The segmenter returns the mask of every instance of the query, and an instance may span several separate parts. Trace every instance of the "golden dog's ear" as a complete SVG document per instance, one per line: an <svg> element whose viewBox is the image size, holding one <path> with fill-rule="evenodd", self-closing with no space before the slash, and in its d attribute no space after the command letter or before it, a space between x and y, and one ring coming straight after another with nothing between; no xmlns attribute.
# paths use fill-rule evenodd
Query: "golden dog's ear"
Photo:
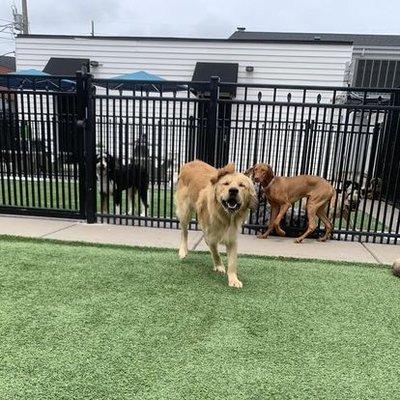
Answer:
<svg viewBox="0 0 400 400"><path fill-rule="evenodd" d="M211 178L211 182L213 185L217 183L222 177L228 174L236 173L235 172L235 165L232 163L230 163L221 168L217 170L217 173L213 176Z"/></svg>
<svg viewBox="0 0 400 400"><path fill-rule="evenodd" d="M258 207L258 197L256 192L252 181L250 181L249 194L249 206L248 208L252 211L256 211Z"/></svg>

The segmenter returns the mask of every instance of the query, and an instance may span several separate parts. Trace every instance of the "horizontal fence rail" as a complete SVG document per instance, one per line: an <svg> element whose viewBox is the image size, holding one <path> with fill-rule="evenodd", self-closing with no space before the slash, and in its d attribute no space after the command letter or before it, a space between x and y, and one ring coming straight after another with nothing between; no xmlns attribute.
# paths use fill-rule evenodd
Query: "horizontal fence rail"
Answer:
<svg viewBox="0 0 400 400"><path fill-rule="evenodd" d="M85 72L74 77L58 77L0 76L0 211L85 218L92 222L98 220L103 222L175 228L179 227L174 204L174 193L181 164L197 158L219 167L229 162L235 163L237 170L242 172L259 161L270 164L276 175L291 176L302 174L318 175L330 181L337 192L330 214L333 220L335 239L396 243L400 237L399 201L400 149L400 90L394 89L220 83L217 77L208 82L130 81L92 78ZM283 227L289 235L298 235L307 222L304 199L292 205L283 221ZM260 205L244 225L243 232L253 234L265 228L269 218L270 208L260 192ZM192 228L197 230L197 222L193 219Z"/></svg>

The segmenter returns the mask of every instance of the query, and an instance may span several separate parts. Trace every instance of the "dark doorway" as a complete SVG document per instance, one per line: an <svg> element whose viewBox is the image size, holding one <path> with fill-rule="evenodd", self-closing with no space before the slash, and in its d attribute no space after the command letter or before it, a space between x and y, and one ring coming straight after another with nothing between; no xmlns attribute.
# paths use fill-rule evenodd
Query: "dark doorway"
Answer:
<svg viewBox="0 0 400 400"><path fill-rule="evenodd" d="M207 123L209 118L210 108L210 102L206 102L199 105L195 119L197 119L196 144L196 158L204 160L215 159L215 167L220 167L228 163L229 157L230 135L232 108L231 104L224 102L219 102L218 107L216 136L212 144L206 143ZM211 77L219 77L221 82L219 96L219 100L232 100L236 95L236 86L231 84L237 83L238 69L238 63L217 63L197 62L192 79L193 82L205 82L202 84L197 84L193 92L197 96L203 98L210 98L210 86L206 82L210 82ZM212 155L207 153L213 151Z"/></svg>

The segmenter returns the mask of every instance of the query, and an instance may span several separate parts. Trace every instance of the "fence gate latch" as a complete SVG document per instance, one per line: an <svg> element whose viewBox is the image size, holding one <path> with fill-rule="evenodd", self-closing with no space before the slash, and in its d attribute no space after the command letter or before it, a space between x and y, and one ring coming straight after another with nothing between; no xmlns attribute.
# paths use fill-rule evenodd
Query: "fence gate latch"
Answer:
<svg viewBox="0 0 400 400"><path fill-rule="evenodd" d="M84 120L77 120L76 123L77 127L80 128L85 128L86 125L86 121Z"/></svg>

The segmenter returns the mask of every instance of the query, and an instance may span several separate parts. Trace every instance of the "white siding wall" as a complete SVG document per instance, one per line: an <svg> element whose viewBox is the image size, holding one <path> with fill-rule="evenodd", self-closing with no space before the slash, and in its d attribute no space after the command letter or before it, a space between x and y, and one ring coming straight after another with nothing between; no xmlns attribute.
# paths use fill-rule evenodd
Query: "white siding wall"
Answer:
<svg viewBox="0 0 400 400"><path fill-rule="evenodd" d="M95 38L39 38L34 36L29 38L17 38L16 49L17 69L35 68L42 70L51 57L68 57L87 58L100 62L100 67L91 69L96 78L106 78L134 71L143 70L171 80L191 81L192 76L197 61L239 63L238 83L301 85L343 86L346 65L352 60L352 45L302 44L278 43L257 43L230 41L156 40L136 39L132 40ZM156 125L161 119L164 126L162 130L163 141L175 135L176 144L170 144L168 157L173 157L177 160L180 152L186 147L185 135L180 139L180 129L173 120L173 103L165 104L160 111L158 102L153 110L151 102L148 109L143 108L139 109L138 102L121 103L121 110L118 101L107 103L97 102L97 123L98 145L104 146L106 142L114 143L112 152L118 152L119 145L115 141L115 124L127 124L126 138L129 158L139 131L136 127L140 124L148 125L154 118ZM295 131L301 117L294 115L293 108L261 108L258 115L258 107L233 106L231 119L232 139L231 145L240 148L245 145L244 158L239 161L239 168L245 169L251 161L247 156L246 146L254 146L255 124L248 122L257 118L261 121L258 129L266 129L273 138L281 137L284 131ZM271 140L270 146L272 150L269 162L275 162L283 154L282 141ZM193 104L189 107L184 106L181 118L182 130L187 131L188 117L195 114ZM278 90L276 97L276 101L287 101L288 90ZM274 93L269 89L261 89L264 101L271 101ZM291 90L292 101L301 101L303 95L302 91ZM319 91L309 91L306 102L315 103ZM256 101L259 88L247 90L248 99ZM321 92L323 103L330 103L332 92ZM288 125L272 123L279 113L281 121L285 121L288 113ZM242 100L245 92L240 87L237 92L237 99ZM254 73L246 73L245 68L248 64L254 67ZM158 134L151 125L148 129L150 137ZM260 145L259 152L259 160L266 160ZM235 158L233 150L230 154L230 160L238 162ZM313 109L310 119L314 118L315 109ZM168 110L169 119L165 118ZM101 93L101 88L96 92Z"/></svg>
<svg viewBox="0 0 400 400"><path fill-rule="evenodd" d="M142 70L173 80L191 80L196 61L239 63L239 83L258 83L320 85L342 85L346 63L351 61L352 53L352 45L269 43L256 43L227 41L159 40L137 39L127 40L80 38L41 38L33 36L29 38L23 37L16 39L16 51L17 69L34 68L43 69L50 57L80 57L98 61L101 65L92 71L97 78L105 78L133 71ZM244 70L247 65L254 65L254 73L248 73Z"/></svg>

